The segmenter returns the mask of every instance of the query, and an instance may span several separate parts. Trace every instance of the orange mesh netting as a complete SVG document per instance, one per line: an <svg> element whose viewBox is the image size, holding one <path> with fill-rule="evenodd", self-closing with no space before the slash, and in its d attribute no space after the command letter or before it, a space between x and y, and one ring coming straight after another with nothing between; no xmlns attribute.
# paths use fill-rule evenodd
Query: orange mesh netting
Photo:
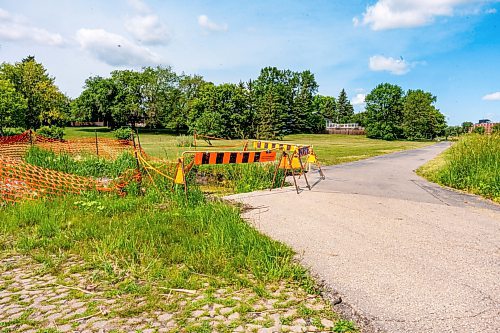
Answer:
<svg viewBox="0 0 500 333"><path fill-rule="evenodd" d="M118 140L106 138L86 138L71 140L63 140L46 138L40 135L36 135L31 131L27 131L21 134L5 137L0 137L0 155L18 159L23 157L30 145L35 145L41 148L52 151L56 153L81 154L91 154L106 158L114 158L126 151L130 151L134 148L132 141L126 140Z"/></svg>
<svg viewBox="0 0 500 333"><path fill-rule="evenodd" d="M83 177L43 168L26 163L20 160L2 156L0 156L0 201L16 202L28 199L35 199L43 197L67 194L78 194L84 191L95 190L104 190L109 191L113 188L106 188L106 181L101 181L88 177Z"/></svg>
<svg viewBox="0 0 500 333"><path fill-rule="evenodd" d="M9 202L13 203L31 199L58 196L69 194L80 194L85 191L114 192L124 196L123 189L132 181L141 181L141 176L138 171L132 169L128 170L116 179L85 177L53 170L36 166L26 163L21 160L3 156L0 156L0 204L3 202Z"/></svg>
<svg viewBox="0 0 500 333"><path fill-rule="evenodd" d="M2 137L0 137L0 155L19 159L23 157L31 144L31 132L29 131L24 132L24 133L17 135Z"/></svg>

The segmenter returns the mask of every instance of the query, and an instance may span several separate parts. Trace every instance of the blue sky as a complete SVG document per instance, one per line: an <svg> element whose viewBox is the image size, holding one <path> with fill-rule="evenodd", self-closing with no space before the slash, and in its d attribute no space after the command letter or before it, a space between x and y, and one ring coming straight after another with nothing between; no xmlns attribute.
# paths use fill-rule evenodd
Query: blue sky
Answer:
<svg viewBox="0 0 500 333"><path fill-rule="evenodd" d="M138 68L149 65L170 65L178 72L202 74L205 79L216 83L245 81L257 77L262 66L273 66L295 70L311 69L315 74L320 94L338 96L340 89L345 88L357 111L364 110L363 97L379 83L388 82L400 85L404 90L422 88L437 96L437 107L446 115L450 125L485 118L500 122L500 0L402 0L342 1L338 0L268 1L255 0L179 1L132 0L126 1L0 0L0 61L15 62L31 54L44 64L61 89L71 97L78 96L87 77L94 75L107 76L113 69Z"/></svg>

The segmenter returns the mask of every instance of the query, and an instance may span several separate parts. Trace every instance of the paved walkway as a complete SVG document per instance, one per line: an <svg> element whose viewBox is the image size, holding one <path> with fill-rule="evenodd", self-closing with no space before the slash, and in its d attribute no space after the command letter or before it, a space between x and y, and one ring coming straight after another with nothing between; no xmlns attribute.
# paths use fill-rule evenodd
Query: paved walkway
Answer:
<svg viewBox="0 0 500 333"><path fill-rule="evenodd" d="M415 169L448 147L447 142L425 148L387 155L347 164L325 168L326 180L315 183L312 191L304 190L299 196L291 189L257 192L229 197L256 208L244 213L263 232L292 246L301 256L303 262L342 297L344 308L347 304L358 317L369 321L366 331L395 332L500 332L500 206L474 197L443 189L422 179L414 173ZM313 173L310 178L318 177Z"/></svg>

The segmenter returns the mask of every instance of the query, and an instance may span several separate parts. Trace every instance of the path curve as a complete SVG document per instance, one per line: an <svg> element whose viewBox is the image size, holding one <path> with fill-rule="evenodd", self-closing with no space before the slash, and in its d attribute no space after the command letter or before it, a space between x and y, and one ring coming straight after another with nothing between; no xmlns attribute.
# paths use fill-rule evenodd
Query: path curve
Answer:
<svg viewBox="0 0 500 333"><path fill-rule="evenodd" d="M390 154L356 162L325 168L326 180L318 182L316 172L309 175L315 185L311 191L303 190L299 196L291 188L238 195L227 197L254 207L244 214L259 229L273 238L287 243L300 255L301 261L341 297L344 310L346 303L357 317L367 320L366 331L393 332L500 332L500 206L474 196L457 193L428 182L415 174L414 170L447 148L449 143L440 143L426 148Z"/></svg>

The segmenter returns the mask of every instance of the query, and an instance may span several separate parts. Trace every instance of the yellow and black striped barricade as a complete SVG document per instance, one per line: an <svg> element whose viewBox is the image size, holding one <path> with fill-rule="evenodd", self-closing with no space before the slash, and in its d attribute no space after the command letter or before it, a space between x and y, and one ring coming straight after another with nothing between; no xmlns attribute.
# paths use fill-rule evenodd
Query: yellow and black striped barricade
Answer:
<svg viewBox="0 0 500 333"><path fill-rule="evenodd" d="M243 151L239 152L229 151L223 152L194 152L194 165L219 164L238 164L253 163L274 162L276 159L276 151Z"/></svg>
<svg viewBox="0 0 500 333"><path fill-rule="evenodd" d="M281 183L281 189L283 186L286 178L289 173L292 175L297 193L298 194L300 193L300 189L297 183L296 176L296 170L300 170L298 175L303 175L307 185L308 189L311 190L304 168L302 160L302 156L308 156L308 147L303 147L291 152L283 151L279 161L276 166L270 190L274 187L275 182L279 169L284 170L284 174Z"/></svg>
<svg viewBox="0 0 500 333"><path fill-rule="evenodd" d="M306 160L303 164L305 170L310 171L312 163L318 167L321 179L326 179L320 165L317 156L314 151L312 145L307 145L290 143L267 141L257 140L253 141L252 145L254 149L258 149L279 150L288 152L292 153L298 151L300 157L307 156Z"/></svg>
<svg viewBox="0 0 500 333"><path fill-rule="evenodd" d="M266 141L262 141L258 140L260 141L253 141L252 145L254 149L278 150L289 151L294 151L300 147L304 146L302 145L294 144L290 143L276 142Z"/></svg>
<svg viewBox="0 0 500 333"><path fill-rule="evenodd" d="M277 151L220 151L211 152L187 151L183 152L182 156L179 160L174 177L174 184L180 184L184 185L187 191L186 178L187 174L193 165L205 165L228 164L241 164L273 162L276 161ZM191 161L186 167L184 163L186 156L193 156Z"/></svg>
<svg viewBox="0 0 500 333"><path fill-rule="evenodd" d="M306 168L309 172L311 170L311 166L312 164L316 165L319 171L320 177L323 181L325 178L325 176L322 170L321 165L318 159L316 154L311 146L309 148L305 164L305 170Z"/></svg>

